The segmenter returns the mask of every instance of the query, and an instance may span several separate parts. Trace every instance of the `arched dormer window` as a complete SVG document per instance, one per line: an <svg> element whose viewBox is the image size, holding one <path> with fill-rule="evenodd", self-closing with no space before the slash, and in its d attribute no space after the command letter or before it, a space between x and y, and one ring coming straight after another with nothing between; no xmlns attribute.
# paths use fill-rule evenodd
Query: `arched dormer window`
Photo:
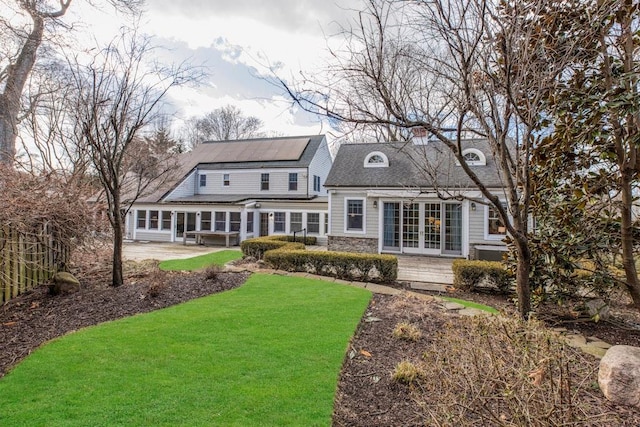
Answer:
<svg viewBox="0 0 640 427"><path fill-rule="evenodd" d="M463 150L462 156L468 166L475 166L486 165L486 158L484 154L480 150L472 148Z"/></svg>
<svg viewBox="0 0 640 427"><path fill-rule="evenodd" d="M364 161L364 167L389 167L389 162L387 156L383 153L375 151L377 152L372 152L367 155Z"/></svg>

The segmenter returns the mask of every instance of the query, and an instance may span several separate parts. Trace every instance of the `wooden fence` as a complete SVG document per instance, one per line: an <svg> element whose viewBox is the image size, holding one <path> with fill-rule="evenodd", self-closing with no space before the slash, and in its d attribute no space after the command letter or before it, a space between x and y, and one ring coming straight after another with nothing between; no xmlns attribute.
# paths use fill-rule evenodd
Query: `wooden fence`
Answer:
<svg viewBox="0 0 640 427"><path fill-rule="evenodd" d="M55 239L55 232L46 225L42 226L39 230L29 233L19 231L10 225L0 226L0 303L3 303L27 291L44 282L54 275L60 268L68 263L69 257L69 248Z"/></svg>

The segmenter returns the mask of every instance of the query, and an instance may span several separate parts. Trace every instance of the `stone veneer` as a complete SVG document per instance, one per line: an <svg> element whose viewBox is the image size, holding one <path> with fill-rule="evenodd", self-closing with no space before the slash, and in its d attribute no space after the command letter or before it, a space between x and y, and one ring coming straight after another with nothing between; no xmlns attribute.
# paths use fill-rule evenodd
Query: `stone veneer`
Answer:
<svg viewBox="0 0 640 427"><path fill-rule="evenodd" d="M348 237L342 236L328 236L328 241L327 246L330 251L352 252L361 253L378 253L378 238L372 238Z"/></svg>

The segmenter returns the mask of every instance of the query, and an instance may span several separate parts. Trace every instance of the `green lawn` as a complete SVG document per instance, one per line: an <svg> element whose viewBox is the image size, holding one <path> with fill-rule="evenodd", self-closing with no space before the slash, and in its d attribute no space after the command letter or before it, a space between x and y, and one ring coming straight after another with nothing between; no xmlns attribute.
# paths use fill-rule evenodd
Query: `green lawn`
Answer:
<svg viewBox="0 0 640 427"><path fill-rule="evenodd" d="M237 250L224 250L185 259L178 259L163 261L159 263L159 267L161 270L172 271L189 271L198 270L213 265L221 266L233 260L242 258L242 252Z"/></svg>
<svg viewBox="0 0 640 427"><path fill-rule="evenodd" d="M499 311L493 307L477 303L471 301L463 300L455 298L441 296L442 299L450 302L454 302L462 305L468 308L472 308L488 312L494 314L499 314Z"/></svg>
<svg viewBox="0 0 640 427"><path fill-rule="evenodd" d="M348 343L371 297L370 292L359 288L309 279L255 274L239 288L165 309L88 328L53 341L36 351L0 381L0 426L285 426L330 426L337 379Z"/></svg>

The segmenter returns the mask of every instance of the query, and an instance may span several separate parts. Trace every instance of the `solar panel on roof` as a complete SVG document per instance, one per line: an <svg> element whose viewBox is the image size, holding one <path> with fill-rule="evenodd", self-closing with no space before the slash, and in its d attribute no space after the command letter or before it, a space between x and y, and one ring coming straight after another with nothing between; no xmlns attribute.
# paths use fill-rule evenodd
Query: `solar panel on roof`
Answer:
<svg viewBox="0 0 640 427"><path fill-rule="evenodd" d="M198 162L218 162L223 163L238 162L267 161L298 160L302 155L310 139L308 138L294 138L290 139L272 139L241 141L225 142L205 143L205 153L202 153L205 158L200 158Z"/></svg>

